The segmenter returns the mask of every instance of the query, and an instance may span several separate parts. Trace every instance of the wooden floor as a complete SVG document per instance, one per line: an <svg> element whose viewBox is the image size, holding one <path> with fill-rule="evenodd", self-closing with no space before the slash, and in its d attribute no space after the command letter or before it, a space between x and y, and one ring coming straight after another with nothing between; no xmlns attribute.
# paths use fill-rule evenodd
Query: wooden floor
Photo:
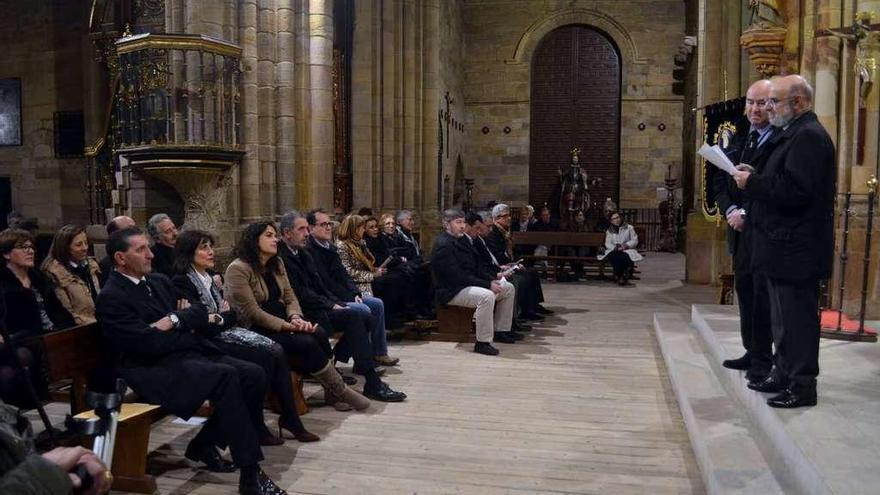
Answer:
<svg viewBox="0 0 880 495"><path fill-rule="evenodd" d="M472 353L470 345L409 341L391 346L391 353L401 358L401 367L389 370L386 382L410 396L404 404L374 404L367 413L342 413L323 406L303 417L307 428L323 437L321 442L302 445L291 439L283 446L265 448L264 469L290 493L319 494L453 494L548 493L658 494L704 492L686 432L667 379L664 365L651 331L653 311L688 311L691 303L713 302L712 288L683 286L683 256L652 254L640 265L644 275L636 288L620 288L608 282L595 281L545 285L546 305L558 312L520 343L499 346L502 355L492 358ZM150 465L163 494L235 494L237 474L219 475L195 471L181 455L196 429L167 420L153 428ZM305 391L321 393L313 384Z"/></svg>

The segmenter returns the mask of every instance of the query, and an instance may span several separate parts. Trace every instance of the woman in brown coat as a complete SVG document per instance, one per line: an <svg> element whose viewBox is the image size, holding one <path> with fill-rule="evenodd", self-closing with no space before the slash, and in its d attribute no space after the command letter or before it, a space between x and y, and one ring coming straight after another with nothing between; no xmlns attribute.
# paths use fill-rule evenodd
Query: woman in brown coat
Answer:
<svg viewBox="0 0 880 495"><path fill-rule="evenodd" d="M95 300L100 289L100 270L97 262L88 256L88 240L84 226L65 225L55 234L49 255L44 261L41 267L42 271L53 286L55 294L62 305L72 316L77 325L95 323Z"/></svg>
<svg viewBox="0 0 880 495"><path fill-rule="evenodd" d="M225 274L225 295L231 307L236 313L239 325L268 337L282 346L287 354L295 356L297 363L296 370L313 376L324 385L326 402L344 411L346 404L359 410L368 408L371 401L345 385L329 359L332 351L327 335L319 326L303 319L299 303L291 287L283 264L277 255L277 228L273 222L258 222L245 227L236 250L237 258L228 267Z"/></svg>

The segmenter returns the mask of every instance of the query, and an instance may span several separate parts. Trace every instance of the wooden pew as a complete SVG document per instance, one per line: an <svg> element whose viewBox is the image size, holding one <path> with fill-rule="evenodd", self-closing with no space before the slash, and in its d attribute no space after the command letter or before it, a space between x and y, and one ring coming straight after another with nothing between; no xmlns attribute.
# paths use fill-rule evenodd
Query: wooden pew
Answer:
<svg viewBox="0 0 880 495"><path fill-rule="evenodd" d="M48 373L49 382L54 383L68 379L72 380L70 394L71 414L75 415L89 408L85 405L85 398L88 374L97 367L101 359L101 332L99 324L93 323L78 326L40 336L44 349L44 358Z"/></svg>
<svg viewBox="0 0 880 495"><path fill-rule="evenodd" d="M473 320L475 309L466 307L446 305L437 306L437 331L430 334L426 340L437 341L471 343L475 342L475 328Z"/></svg>
<svg viewBox="0 0 880 495"><path fill-rule="evenodd" d="M529 245L534 246L543 245L548 247L548 255L544 256L528 255L521 256L524 260L542 261L550 262L553 267L554 278L559 279L560 268L567 262L584 264L585 273L589 270L594 270L600 278L604 278L605 264L594 256L571 256L559 254L560 248L571 247L593 247L597 252L604 246L605 234L588 232L512 232L512 240L515 245Z"/></svg>

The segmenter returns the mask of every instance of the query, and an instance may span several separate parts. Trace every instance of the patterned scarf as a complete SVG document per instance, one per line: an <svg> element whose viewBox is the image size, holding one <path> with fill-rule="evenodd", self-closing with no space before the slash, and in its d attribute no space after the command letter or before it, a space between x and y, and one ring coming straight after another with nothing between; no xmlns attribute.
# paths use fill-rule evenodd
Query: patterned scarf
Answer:
<svg viewBox="0 0 880 495"><path fill-rule="evenodd" d="M223 300L223 296L213 282L210 285L210 291L205 286L201 276L193 269L191 269L187 272L187 276L197 289L199 293L200 302L205 306L209 313L219 313L219 307Z"/></svg>

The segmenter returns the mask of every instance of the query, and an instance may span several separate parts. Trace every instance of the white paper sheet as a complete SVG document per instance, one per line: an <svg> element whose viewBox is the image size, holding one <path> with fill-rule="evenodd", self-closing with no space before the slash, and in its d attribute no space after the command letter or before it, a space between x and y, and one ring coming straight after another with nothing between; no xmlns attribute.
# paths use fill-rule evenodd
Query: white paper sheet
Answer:
<svg viewBox="0 0 880 495"><path fill-rule="evenodd" d="M708 146L707 144L703 144L703 146L698 150L698 154L721 170L731 175L735 175L736 169L732 162L727 157L718 145Z"/></svg>

